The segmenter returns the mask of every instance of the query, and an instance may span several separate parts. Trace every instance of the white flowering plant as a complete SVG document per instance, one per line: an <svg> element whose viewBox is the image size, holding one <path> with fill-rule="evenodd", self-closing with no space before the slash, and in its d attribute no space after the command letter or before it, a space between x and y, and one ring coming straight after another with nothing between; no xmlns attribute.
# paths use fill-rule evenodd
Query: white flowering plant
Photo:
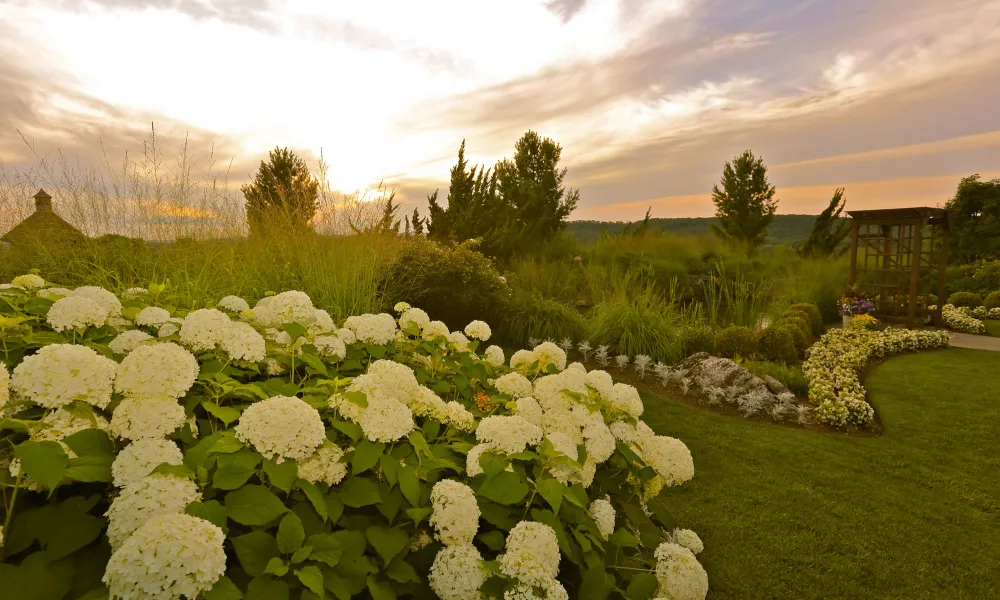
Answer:
<svg viewBox="0 0 1000 600"><path fill-rule="evenodd" d="M638 391L605 373L567 362L564 350L549 341L514 355L507 366L500 348L479 349L489 336L488 324L474 321L462 334L422 317L418 309L398 306L399 318L387 314L351 316L339 327L302 292L275 293L245 310L238 297L227 297L223 310L188 307L166 285L153 283L141 294L112 295L92 286L79 296L93 299L117 317L112 321L62 320L54 327L46 317L56 301L39 289L23 288L0 298L0 329L4 382L0 395L0 484L4 491L0 573L12 598L55 588L52 598L93 599L371 598L511 599L526 598L705 598L708 577L694 555L677 545L666 490L694 476L692 455L681 441L655 434L640 418L644 409Z"/></svg>

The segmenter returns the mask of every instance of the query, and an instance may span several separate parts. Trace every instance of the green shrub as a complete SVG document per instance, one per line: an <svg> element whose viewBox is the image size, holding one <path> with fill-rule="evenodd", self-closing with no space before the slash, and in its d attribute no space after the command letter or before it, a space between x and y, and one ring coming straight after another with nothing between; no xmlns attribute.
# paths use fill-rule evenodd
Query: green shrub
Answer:
<svg viewBox="0 0 1000 600"><path fill-rule="evenodd" d="M798 303L790 306L787 310L804 313L808 318L811 326L812 334L816 336L822 335L824 330L823 325L823 318L817 305L810 303Z"/></svg>
<svg viewBox="0 0 1000 600"><path fill-rule="evenodd" d="M745 368L758 377L770 376L782 383L788 390L800 397L808 395L809 382L808 378L800 367L796 366L766 361L753 361L745 364Z"/></svg>
<svg viewBox="0 0 1000 600"><path fill-rule="evenodd" d="M595 307L591 321L590 342L596 345L608 345L613 354L625 354L631 356L642 354L663 362L677 362L681 357L681 342L674 323L665 307L645 302L632 302L617 299L604 302Z"/></svg>
<svg viewBox="0 0 1000 600"><path fill-rule="evenodd" d="M1000 308L1000 290L989 293L985 298L983 304L984 307L989 310L996 308Z"/></svg>
<svg viewBox="0 0 1000 600"><path fill-rule="evenodd" d="M926 297L926 306L936 306L938 303L938 299L937 295L933 294L928 294Z"/></svg>
<svg viewBox="0 0 1000 600"><path fill-rule="evenodd" d="M782 319L770 327L777 328L788 332L792 337L796 351L800 356L804 355L805 350L811 345L811 337L803 328L800 321L792 319Z"/></svg>
<svg viewBox="0 0 1000 600"><path fill-rule="evenodd" d="M813 335L813 328L807 316L803 313L795 311L787 311L776 321L779 323L792 323L801 330L806 340L806 346L812 343Z"/></svg>
<svg viewBox="0 0 1000 600"><path fill-rule="evenodd" d="M545 298L533 292L518 290L513 296L501 318L492 320L497 324L494 328L499 340L512 346L521 347L531 338L561 340L567 337L577 340L583 339L586 333L587 325L583 317L571 307L551 299Z"/></svg>
<svg viewBox="0 0 1000 600"><path fill-rule="evenodd" d="M391 265L385 280L386 286L392 285L394 297L390 298L389 306L398 301L405 301L426 311L431 318L443 321L452 329L460 329L473 320L479 319L496 322L496 315L504 314L511 292L488 257L463 246L446 246L421 238L416 238L405 243Z"/></svg>
<svg viewBox="0 0 1000 600"><path fill-rule="evenodd" d="M734 326L730 326L718 332L716 339L717 352L721 356L729 358L751 358L757 353L757 340L755 332L750 327Z"/></svg>
<svg viewBox="0 0 1000 600"><path fill-rule="evenodd" d="M771 361L790 364L797 362L798 356L793 335L785 328L772 326L761 331L758 336L758 351L761 357Z"/></svg>
<svg viewBox="0 0 1000 600"><path fill-rule="evenodd" d="M983 304L983 299L981 295L971 292L955 292L948 299L948 303L958 307L962 307L975 308Z"/></svg>
<svg viewBox="0 0 1000 600"><path fill-rule="evenodd" d="M680 339L682 356L687 357L700 352L706 352L710 354L714 354L716 350L715 341L715 332L709 327L702 325L690 325L680 329Z"/></svg>

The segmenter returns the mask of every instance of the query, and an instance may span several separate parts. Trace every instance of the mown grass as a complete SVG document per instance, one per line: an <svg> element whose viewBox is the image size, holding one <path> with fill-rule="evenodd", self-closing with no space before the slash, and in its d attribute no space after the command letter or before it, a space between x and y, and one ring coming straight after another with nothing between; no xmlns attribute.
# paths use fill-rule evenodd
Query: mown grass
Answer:
<svg viewBox="0 0 1000 600"><path fill-rule="evenodd" d="M668 493L681 525L696 530L707 545L701 557L710 576L710 599L977 599L1000 598L1000 454L996 451L1000 432L1000 352L953 349L896 357L873 370L865 384L887 430L880 438L822 434L720 416L647 394L645 419L657 432L682 439L691 449L697 470L694 480Z"/></svg>

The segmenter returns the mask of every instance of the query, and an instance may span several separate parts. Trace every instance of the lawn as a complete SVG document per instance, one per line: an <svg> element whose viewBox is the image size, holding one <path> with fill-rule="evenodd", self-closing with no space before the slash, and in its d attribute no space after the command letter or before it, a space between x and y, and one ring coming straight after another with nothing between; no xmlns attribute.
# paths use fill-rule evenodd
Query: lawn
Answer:
<svg viewBox="0 0 1000 600"><path fill-rule="evenodd" d="M987 320L983 322L985 326L987 335L995 337L1000 337L1000 320Z"/></svg>
<svg viewBox="0 0 1000 600"><path fill-rule="evenodd" d="M689 446L696 464L695 480L670 492L671 503L682 525L697 530L707 547L701 557L710 577L710 599L943 599L1000 598L1000 452L1000 353L975 350L951 349L893 358L875 369L865 383L885 426L885 435L873 438L815 433L721 416L646 394L644 418L657 432L680 438Z"/></svg>

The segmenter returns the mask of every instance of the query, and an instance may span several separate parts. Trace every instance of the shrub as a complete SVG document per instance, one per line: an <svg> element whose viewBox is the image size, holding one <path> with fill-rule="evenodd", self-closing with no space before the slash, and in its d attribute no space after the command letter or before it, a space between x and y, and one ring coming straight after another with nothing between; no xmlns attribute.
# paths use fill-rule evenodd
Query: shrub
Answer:
<svg viewBox="0 0 1000 600"><path fill-rule="evenodd" d="M395 297L390 299L389 306L400 300L427 311L431 318L443 321L452 329L461 328L472 320L485 319L503 313L511 292L491 261L485 256L462 245L446 246L421 238L415 238L403 246L388 270L382 289L391 290Z"/></svg>
<svg viewBox="0 0 1000 600"><path fill-rule="evenodd" d="M730 326L719 331L716 337L716 344L718 355L729 358L751 358L757 353L757 338L755 332L750 327L734 326Z"/></svg>
<svg viewBox="0 0 1000 600"><path fill-rule="evenodd" d="M817 305L809 303L800 303L789 306L788 311L800 312L804 314L808 317L811 326L812 334L817 336L822 335L824 329L823 324L823 318Z"/></svg>
<svg viewBox="0 0 1000 600"><path fill-rule="evenodd" d="M948 303L958 307L974 308L983 305L983 299L981 295L971 292L955 292L948 299Z"/></svg>
<svg viewBox="0 0 1000 600"><path fill-rule="evenodd" d="M680 329L680 339L682 356L687 357L700 352L705 352L713 355L716 351L715 339L717 334L709 327L702 325L690 325Z"/></svg>
<svg viewBox="0 0 1000 600"><path fill-rule="evenodd" d="M587 328L586 320L574 309L560 302L546 298L533 292L518 290L514 294L496 328L499 339L512 346L521 347L531 338L561 340L568 337L578 341L585 337Z"/></svg>
<svg viewBox="0 0 1000 600"><path fill-rule="evenodd" d="M1000 290L989 293L986 297L983 302L983 306L988 310L1000 308Z"/></svg>
<svg viewBox="0 0 1000 600"><path fill-rule="evenodd" d="M666 362L677 362L681 356L681 343L674 324L663 307L644 302L630 302L622 300L610 300L600 304L594 309L590 327L590 341L596 345L607 345L614 354L633 356L646 355L655 360Z"/></svg>
<svg viewBox="0 0 1000 600"><path fill-rule="evenodd" d="M782 363L792 364L798 362L798 356L793 335L788 329L780 326L772 326L760 331L758 338L758 353L767 360Z"/></svg>
<svg viewBox="0 0 1000 600"><path fill-rule="evenodd" d="M178 312L173 295L149 284L150 293L121 299L97 287L70 294L80 302L58 305L33 290L5 288L0 306L7 349L0 376L19 397L3 408L0 482L7 491L3 552L4 598L146 598L240 598L319 598L332 589L331 598L471 598L485 581L491 597L528 596L533 582L544 584L550 599L596 579L610 589L649 589L650 572L670 572L682 557L684 570L660 582L660 596L705 597L708 577L692 553L660 538L662 530L676 527L659 492L694 477L693 460L683 441L654 434L641 420L642 400L631 385L580 388L557 347L543 345L519 355L520 372L476 357L458 333L443 331L429 340L426 313L401 307L399 320L384 314L349 317L340 329L300 291L273 295L235 322L224 312ZM109 345L124 332L157 333L130 320L153 298L163 301L162 312L185 318L178 335L138 347L118 362ZM102 317L73 331L57 332L47 322L52 309L69 316L82 306ZM586 561L584 556L616 556L629 570ZM627 445L618 444L607 422L631 434ZM534 424L535 418L557 424L559 435ZM533 400L512 401L514 392L537 396L546 409ZM579 407L596 417L583 422L572 418ZM619 544L629 529L643 542ZM484 326L476 326L480 342L490 338ZM557 518L550 508L554 498L562 498Z"/></svg>
<svg viewBox="0 0 1000 600"><path fill-rule="evenodd" d="M778 320L778 322L792 323L797 327L801 329L807 340L811 343L813 336L813 328L808 316L801 312L795 311L786 311Z"/></svg>
<svg viewBox="0 0 1000 600"><path fill-rule="evenodd" d="M794 319L781 319L770 327L779 328L787 332L791 335L797 354L802 356L811 344L811 334L807 334L802 321Z"/></svg>
<svg viewBox="0 0 1000 600"><path fill-rule="evenodd" d="M758 377L770 376L782 383L787 389L798 396L804 397L808 395L809 382L808 378L800 367L779 362L763 361L752 361L745 364L745 368Z"/></svg>

